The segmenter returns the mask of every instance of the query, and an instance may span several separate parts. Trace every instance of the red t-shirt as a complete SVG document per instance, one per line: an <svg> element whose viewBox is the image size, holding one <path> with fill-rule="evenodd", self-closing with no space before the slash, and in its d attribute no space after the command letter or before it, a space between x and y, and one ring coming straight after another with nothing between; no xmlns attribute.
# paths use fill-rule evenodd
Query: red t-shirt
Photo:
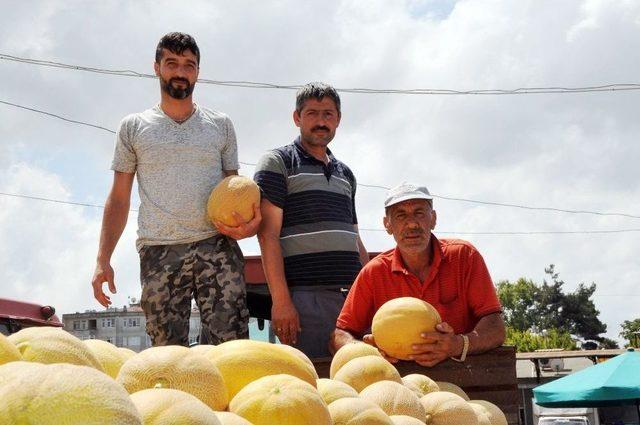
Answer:
<svg viewBox="0 0 640 425"><path fill-rule="evenodd" d="M410 296L425 300L435 307L443 320L451 325L456 333L467 333L472 331L480 319L484 316L501 311L501 307L493 284L483 258L473 245L463 240L449 239L439 240L432 234L431 243L434 254L428 277L422 282L406 269L398 248L387 251L374 258L361 270L350 290L337 321L337 327L355 334L360 337L370 329L373 316L383 303L391 299Z"/></svg>

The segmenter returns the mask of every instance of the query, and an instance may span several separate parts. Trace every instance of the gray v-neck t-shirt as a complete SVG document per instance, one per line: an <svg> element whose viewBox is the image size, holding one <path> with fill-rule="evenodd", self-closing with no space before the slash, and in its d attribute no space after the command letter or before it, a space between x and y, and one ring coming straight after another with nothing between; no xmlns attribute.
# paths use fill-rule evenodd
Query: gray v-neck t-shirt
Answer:
<svg viewBox="0 0 640 425"><path fill-rule="evenodd" d="M156 106L143 112L129 115L122 120L116 138L116 145L111 169L119 172L136 173L141 204L138 215L138 238L135 245L139 251L144 245L166 245L188 243L206 239L218 233L208 220L206 213L207 201L211 191L224 177L223 171L239 169L235 131L231 120L224 114L195 105L195 110L189 119L180 124L169 118L157 104Z"/></svg>

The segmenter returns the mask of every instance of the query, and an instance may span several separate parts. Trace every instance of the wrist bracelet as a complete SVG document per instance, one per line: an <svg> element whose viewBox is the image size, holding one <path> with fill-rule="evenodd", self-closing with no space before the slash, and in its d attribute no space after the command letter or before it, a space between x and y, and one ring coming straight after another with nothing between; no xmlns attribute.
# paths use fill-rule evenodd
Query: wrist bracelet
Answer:
<svg viewBox="0 0 640 425"><path fill-rule="evenodd" d="M466 359L467 354L469 347L469 340L468 336L464 334L460 334L463 340L463 349L459 358L451 357L451 359L457 362L464 362Z"/></svg>

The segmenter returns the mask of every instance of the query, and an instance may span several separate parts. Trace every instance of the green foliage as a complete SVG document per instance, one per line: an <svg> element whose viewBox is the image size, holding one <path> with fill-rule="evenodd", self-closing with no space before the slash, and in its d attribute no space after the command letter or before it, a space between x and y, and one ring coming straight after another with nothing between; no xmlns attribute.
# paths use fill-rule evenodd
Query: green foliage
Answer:
<svg viewBox="0 0 640 425"><path fill-rule="evenodd" d="M497 287L498 295L502 304L506 324L515 330L539 333L544 330L557 329L587 339L600 339L599 334L606 332L606 325L601 322L598 317L599 313L591 299L596 289L596 284L586 285L581 283L573 293L564 294L563 289L564 281L560 280L553 264L544 270L551 280L550 284L545 279L542 284L537 284L530 279L520 278L516 282L502 281L498 282Z"/></svg>
<svg viewBox="0 0 640 425"><path fill-rule="evenodd" d="M619 335L624 338L629 342L624 347L640 347L640 318L631 321L629 320L624 321L621 325L623 330Z"/></svg>
<svg viewBox="0 0 640 425"><path fill-rule="evenodd" d="M502 306L506 324L511 327L518 330L527 330L532 328L537 322L536 317L538 313L536 310L537 300L539 291L537 286L533 281L521 278L513 283L506 281L501 281L497 283L497 291Z"/></svg>
<svg viewBox="0 0 640 425"><path fill-rule="evenodd" d="M615 341L611 339L604 337L599 337L597 340L600 346L600 348L607 349L618 349L619 347L618 343Z"/></svg>
<svg viewBox="0 0 640 425"><path fill-rule="evenodd" d="M521 331L507 326L506 341L506 345L515 345L517 352L531 352L540 349L562 348L566 350L576 350L576 345L569 332L556 329L549 329L542 334L535 334L527 330Z"/></svg>

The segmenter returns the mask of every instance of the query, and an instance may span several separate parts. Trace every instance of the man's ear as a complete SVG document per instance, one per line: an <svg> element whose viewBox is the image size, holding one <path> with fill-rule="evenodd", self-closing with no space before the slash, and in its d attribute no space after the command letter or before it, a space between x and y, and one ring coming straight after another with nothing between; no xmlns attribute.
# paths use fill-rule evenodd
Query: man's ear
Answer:
<svg viewBox="0 0 640 425"><path fill-rule="evenodd" d="M388 217L385 215L383 218L383 224L388 234L391 235L393 234Z"/></svg>
<svg viewBox="0 0 640 425"><path fill-rule="evenodd" d="M437 214L435 210L432 211L433 216L431 226L431 230L433 230L436 226L437 218Z"/></svg>
<svg viewBox="0 0 640 425"><path fill-rule="evenodd" d="M300 127L300 115L297 110L294 110L293 114L293 118L294 122L297 127Z"/></svg>
<svg viewBox="0 0 640 425"><path fill-rule="evenodd" d="M154 67L155 75L159 77L160 75L160 67L159 63L154 61Z"/></svg>

